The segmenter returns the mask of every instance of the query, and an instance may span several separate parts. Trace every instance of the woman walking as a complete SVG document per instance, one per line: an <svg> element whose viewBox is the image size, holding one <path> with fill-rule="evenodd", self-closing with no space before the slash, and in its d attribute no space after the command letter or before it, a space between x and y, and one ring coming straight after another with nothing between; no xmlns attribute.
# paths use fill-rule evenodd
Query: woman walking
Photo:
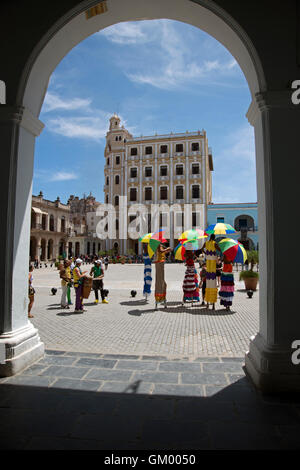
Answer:
<svg viewBox="0 0 300 470"><path fill-rule="evenodd" d="M148 295L152 294L151 293L152 275L152 264L151 259L148 254L148 248L147 244L143 244L143 251L144 271L144 281L143 294L145 297L145 301L147 302Z"/></svg>
<svg viewBox="0 0 300 470"><path fill-rule="evenodd" d="M165 262L166 254L170 252L172 248L166 248L162 243L158 247L156 252L155 271L156 276L155 281L155 308L157 311L157 305L160 303L164 303L164 307L167 308L166 299L166 295L167 285L165 281L165 277L164 266Z"/></svg>
<svg viewBox="0 0 300 470"><path fill-rule="evenodd" d="M231 261L224 255L224 259L223 270L221 276L221 288L219 292L220 298L221 299L220 303L226 307L226 311L230 311L232 304L234 293L234 276L232 271L233 269L233 262Z"/></svg>
<svg viewBox="0 0 300 470"><path fill-rule="evenodd" d="M216 268L217 254L217 250L221 251L218 244L215 241L215 235L211 234L209 241L206 241L203 250L206 256L206 266L207 272L206 277L206 281L205 300L209 309L209 304L212 304L212 309L215 310L215 304L217 301L217 292L218 292L216 280Z"/></svg>
<svg viewBox="0 0 300 470"><path fill-rule="evenodd" d="M29 266L28 285L28 295L29 299L28 312L28 318L33 318L35 317L31 314L31 310L34 302L34 297L35 291L32 284L33 280L33 276L32 273L34 268L33 265L31 265Z"/></svg>
<svg viewBox="0 0 300 470"><path fill-rule="evenodd" d="M194 261L194 256L193 251L187 249L185 253L186 265L186 270L183 283L183 303L189 301L195 302L199 302L200 298L199 297L199 284L197 272L195 268Z"/></svg>

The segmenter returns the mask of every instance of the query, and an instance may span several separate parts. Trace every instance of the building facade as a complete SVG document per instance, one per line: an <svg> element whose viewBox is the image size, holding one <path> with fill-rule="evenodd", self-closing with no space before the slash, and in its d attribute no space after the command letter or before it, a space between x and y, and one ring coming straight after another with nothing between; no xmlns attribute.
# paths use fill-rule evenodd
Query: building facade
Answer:
<svg viewBox="0 0 300 470"><path fill-rule="evenodd" d="M30 261L44 262L57 260L60 255L67 258L74 256L98 254L99 251L104 248L103 243L96 235L96 211L100 204L91 194L82 198L71 195L66 205L61 203L59 197L55 201L51 201L44 199L42 191L38 196L32 196L31 223L30 246Z"/></svg>
<svg viewBox="0 0 300 470"><path fill-rule="evenodd" d="M120 225L130 228L136 223L137 205L141 204L147 208L146 219L143 213L145 231L153 231L153 226L157 229L167 225L165 217L169 217L169 231L166 235L172 248L177 244L179 234L183 231L185 226L197 226L202 227L206 225L206 208L212 199L212 181L213 161L205 130L199 131L174 134L133 137L120 123L120 118L115 115L110 118L110 126L106 136L105 159L105 168L104 203L112 205L116 211L115 230L115 237L106 240L106 249L112 249L117 253L124 254L130 252L141 253L141 245L136 238L124 236L124 232L120 234ZM153 213L153 205L160 205L159 214L156 209ZM124 205L120 206L121 198Z"/></svg>
<svg viewBox="0 0 300 470"><path fill-rule="evenodd" d="M68 256L68 246L67 241L71 233L70 212L70 206L61 203L59 197L55 201L51 201L44 199L42 191L38 196L32 196L31 223L30 250L30 261L51 261L57 259L59 255L64 256Z"/></svg>

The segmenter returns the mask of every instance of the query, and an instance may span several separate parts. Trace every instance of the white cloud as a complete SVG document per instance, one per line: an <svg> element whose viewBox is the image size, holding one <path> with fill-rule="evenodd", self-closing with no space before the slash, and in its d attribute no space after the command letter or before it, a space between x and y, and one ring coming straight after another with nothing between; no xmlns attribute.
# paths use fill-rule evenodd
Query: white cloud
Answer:
<svg viewBox="0 0 300 470"><path fill-rule="evenodd" d="M56 110L64 110L68 111L71 110L84 109L88 109L91 103L90 99L75 98L71 99L62 99L59 95L52 92L48 91L45 97L43 108L43 112L47 113Z"/></svg>
<svg viewBox="0 0 300 470"><path fill-rule="evenodd" d="M51 176L50 181L66 181L71 180L78 179L78 175L72 172L66 172L62 171L56 173Z"/></svg>
<svg viewBox="0 0 300 470"><path fill-rule="evenodd" d="M98 141L105 137L107 131L108 125L108 118L106 119L98 117L91 117L82 116L78 117L58 117L54 119L50 119L47 123L47 128L52 132L61 135L65 137L86 139Z"/></svg>
<svg viewBox="0 0 300 470"><path fill-rule="evenodd" d="M135 83L146 84L162 89L175 89L191 83L210 83L215 82L219 85L228 86L224 79L228 76L232 76L239 70L235 59L226 52L223 46L210 49L202 46L202 42L210 42L216 46L217 42L211 38L200 38L195 35L196 28L186 37L177 22L167 20L141 21L140 22L122 23L110 27L100 32L111 42L131 46L127 48L122 57L118 53L117 65L122 68L126 76ZM137 44L144 44L143 49L136 49Z"/></svg>
<svg viewBox="0 0 300 470"><path fill-rule="evenodd" d="M134 44L147 41L148 40L148 36L142 23L136 23L133 22L129 23L119 23L112 26L101 31L96 34L105 36L108 40L114 43L126 45L129 44Z"/></svg>

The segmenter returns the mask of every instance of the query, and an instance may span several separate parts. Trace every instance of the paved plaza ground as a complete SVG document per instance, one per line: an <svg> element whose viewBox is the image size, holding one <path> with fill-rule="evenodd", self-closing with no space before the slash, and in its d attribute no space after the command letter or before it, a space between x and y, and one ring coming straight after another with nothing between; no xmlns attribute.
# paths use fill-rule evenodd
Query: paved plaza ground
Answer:
<svg viewBox="0 0 300 470"><path fill-rule="evenodd" d="M36 290L35 302L32 312L35 318L30 321L38 328L42 340L47 348L68 351L122 354L149 355L162 355L170 357L187 357L192 359L201 356L244 356L249 344L249 338L258 331L258 290L250 300L245 291L243 282L238 281L239 272L235 272L236 289L232 312L228 312L218 303L215 311L209 310L199 304L182 306L182 285L185 269L184 264L166 264L167 298L167 308L160 307L156 312L153 291L146 304L142 296L143 281L143 264L110 265L105 273L105 288L109 290L108 300L110 304L94 304L94 292L84 303L86 312L79 314L74 313L74 306L69 310L61 310L60 305L61 290L58 272L55 268L43 268L34 271L34 286ZM59 289L54 297L50 291L53 286ZM132 289L137 291L136 297L132 298L130 293ZM83 265L83 270L90 270L91 265ZM75 301L74 289L72 289L72 296ZM153 279L152 292L154 289L154 279ZM155 275L153 266L153 278Z"/></svg>
<svg viewBox="0 0 300 470"><path fill-rule="evenodd" d="M153 298L147 305L143 303L141 294L143 271L142 265L110 265L106 274L106 286L109 290L109 304L93 305L93 297L86 302L86 312L78 314L62 310L58 306L60 291L53 297L49 289L59 285L58 271L50 268L34 271L36 295L32 322L38 329L46 348L45 356L22 372L13 377L0 379L0 449L57 450L127 450L127 455L137 450L157 450L162 455L164 450L265 449L300 449L300 397L266 396L256 390L245 374L243 364L250 337L258 329L258 291L251 300L247 297L242 284L237 279L233 312L228 314L218 305L215 312L201 307L181 307L180 302L184 267L180 265L166 265L166 277L168 285L168 309L154 310ZM137 297L132 299L129 292L133 287L137 292Z"/></svg>

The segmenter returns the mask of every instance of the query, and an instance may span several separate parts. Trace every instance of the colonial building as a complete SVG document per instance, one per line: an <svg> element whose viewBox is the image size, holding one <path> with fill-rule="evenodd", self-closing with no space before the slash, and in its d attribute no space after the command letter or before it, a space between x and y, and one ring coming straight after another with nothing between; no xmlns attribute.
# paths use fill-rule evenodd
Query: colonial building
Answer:
<svg viewBox="0 0 300 470"><path fill-rule="evenodd" d="M71 233L70 212L70 206L61 203L59 197L55 201L51 201L44 199L42 191L38 196L32 196L31 223L30 252L30 261L44 261L57 259L59 255L64 256L68 256L68 248L67 241Z"/></svg>
<svg viewBox="0 0 300 470"><path fill-rule="evenodd" d="M42 191L38 196L32 196L31 225L30 250L30 261L48 261L57 260L59 256L67 257L96 254L103 248L103 242L96 237L96 213L97 207L101 204L91 195L81 198L71 195L66 205L61 203L59 197L55 201L51 201L44 199Z"/></svg>
<svg viewBox="0 0 300 470"><path fill-rule="evenodd" d="M149 207L146 224L146 228L149 232L154 221L150 209L153 204L165 205L156 221L157 228L164 226L163 214L167 207L170 211L169 231L170 247L176 246L178 236L183 230L188 217L190 219L188 225L204 227L206 223L206 205L212 201L212 181L213 161L205 130L173 134L133 137L120 123L120 118L114 114L110 119L110 126L106 136L104 202L113 205L116 211L116 235L114 239L106 239L106 249L113 249L117 252L126 254L129 249L141 254L141 246L136 239L127 239L119 233L120 220L126 213L128 227L134 220L136 215L129 213L133 205L140 204ZM119 210L121 196L127 198L124 206ZM185 203L189 209L189 214L183 212Z"/></svg>

